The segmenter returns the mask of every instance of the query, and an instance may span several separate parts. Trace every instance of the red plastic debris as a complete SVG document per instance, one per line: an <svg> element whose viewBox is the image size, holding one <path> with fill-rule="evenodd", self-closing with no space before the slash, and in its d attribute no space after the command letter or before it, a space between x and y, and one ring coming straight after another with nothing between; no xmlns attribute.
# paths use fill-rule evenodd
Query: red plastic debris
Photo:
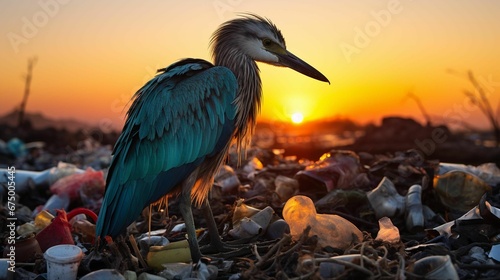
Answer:
<svg viewBox="0 0 500 280"><path fill-rule="evenodd" d="M79 190L84 187L96 187L104 191L105 185L104 177L102 171L96 171L91 168L87 168L85 172L80 174L74 174L60 179L53 184L50 188L51 191L56 194L60 194L67 193L72 201L80 197Z"/></svg>

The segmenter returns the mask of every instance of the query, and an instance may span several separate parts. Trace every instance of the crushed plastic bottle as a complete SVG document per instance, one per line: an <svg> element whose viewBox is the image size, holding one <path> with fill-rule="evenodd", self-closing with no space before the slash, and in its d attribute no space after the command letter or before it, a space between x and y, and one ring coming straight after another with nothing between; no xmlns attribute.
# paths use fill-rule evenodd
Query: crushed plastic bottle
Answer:
<svg viewBox="0 0 500 280"><path fill-rule="evenodd" d="M60 195L56 194L54 194L49 198L45 204L41 209L36 208L32 215L36 215L41 211L47 211L51 213L51 214L55 214L57 209L68 210L69 204L70 204L70 200L69 195L65 193L61 193Z"/></svg>
<svg viewBox="0 0 500 280"><path fill-rule="evenodd" d="M228 192L235 192L241 184L233 168L227 165L223 165L217 174L214 179L221 187L223 192L227 193Z"/></svg>
<svg viewBox="0 0 500 280"><path fill-rule="evenodd" d="M53 184L58 180L69 175L74 174L83 173L84 170L76 168L76 166L68 163L59 162L57 166L43 171L38 171L16 170L16 193L21 194L27 191L29 191L30 181L37 187L48 187ZM0 169L0 183L7 183L8 170L6 169ZM4 188L0 188L0 193L4 192Z"/></svg>
<svg viewBox="0 0 500 280"><path fill-rule="evenodd" d="M244 203L244 199L239 199L236 203L232 219L232 223L234 227L235 226L239 224L244 217L250 217L254 215L260 211L261 210L251 206L250 206Z"/></svg>
<svg viewBox="0 0 500 280"><path fill-rule="evenodd" d="M318 244L323 247L330 246L335 248L346 249L354 243L360 242L364 239L361 231L353 224L349 221L337 215L323 214L317 214L313 201L309 197L299 195L293 197L287 201L283 209L283 215L285 220L289 225L292 238L296 240L300 237L307 226L311 226L310 236L314 235L318 235Z"/></svg>
<svg viewBox="0 0 500 280"><path fill-rule="evenodd" d="M357 155L353 151L333 150L321 156L320 160L311 165L307 166L304 171L300 171L294 176L300 183L301 191L307 191L307 193L324 193L329 192L335 189L351 189L365 182L366 174L362 172L363 168Z"/></svg>
<svg viewBox="0 0 500 280"><path fill-rule="evenodd" d="M401 196L397 191L394 185L391 180L386 177L384 177L376 188L366 194L369 202L373 209L377 218L387 217L391 218L393 217L397 217L403 214L405 210L405 197Z"/></svg>
<svg viewBox="0 0 500 280"><path fill-rule="evenodd" d="M406 225L407 229L411 232L418 232L423 230L424 226L424 219L423 208L421 200L422 188L420 185L414 185L410 187L406 196L406 210L405 214L406 220Z"/></svg>
<svg viewBox="0 0 500 280"><path fill-rule="evenodd" d="M466 212L476 206L484 194L492 190L491 186L473 174L461 171L450 171L443 174L435 176L433 186L441 201L444 205L450 209L462 212Z"/></svg>
<svg viewBox="0 0 500 280"><path fill-rule="evenodd" d="M384 218L379 219L379 230L377 235L376 240L378 240L390 243L396 243L400 242L400 238L399 229L395 226L393 224L390 218L386 217L382 217Z"/></svg>
<svg viewBox="0 0 500 280"><path fill-rule="evenodd" d="M450 171L461 171L469 173L474 175L481 179L491 186L496 186L500 181L500 170L495 163L485 163L478 166L474 166L461 164L449 163L439 163L438 175L443 175Z"/></svg>
<svg viewBox="0 0 500 280"><path fill-rule="evenodd" d="M256 172L263 169L263 165L261 161L256 157L252 157L248 162L242 169L243 173L247 174L247 177L252 178L254 177Z"/></svg>
<svg viewBox="0 0 500 280"><path fill-rule="evenodd" d="M259 211L253 215L249 217L243 217L236 226L227 233L232 236L236 238L245 238L255 236L265 231L269 225L269 224L274 213L274 211L271 206L267 206L267 207Z"/></svg>
<svg viewBox="0 0 500 280"><path fill-rule="evenodd" d="M298 193L299 189L299 184L297 180L292 178L287 177L282 175L278 175L275 179L274 183L275 185L275 191L278 195L282 202L286 201Z"/></svg>

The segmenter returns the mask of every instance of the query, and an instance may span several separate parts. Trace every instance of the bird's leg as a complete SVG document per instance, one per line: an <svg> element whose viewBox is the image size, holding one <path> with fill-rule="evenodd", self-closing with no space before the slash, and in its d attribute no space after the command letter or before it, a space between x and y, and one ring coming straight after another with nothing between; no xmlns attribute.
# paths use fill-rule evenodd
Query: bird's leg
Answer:
<svg viewBox="0 0 500 280"><path fill-rule="evenodd" d="M188 243L190 248L191 258L193 263L197 263L200 259L202 255L199 248L196 235L195 228L194 220L191 207L191 190L196 180L196 173L198 172L193 172L183 183L182 188L180 204L179 203L180 210L184 220L186 227Z"/></svg>
<svg viewBox="0 0 500 280"><path fill-rule="evenodd" d="M213 246L221 251L224 251L222 250L221 250L225 245L222 241L220 236L218 232L218 230L209 202L208 198L206 198L204 203L202 207L203 207L203 211L205 215L205 218L209 232L211 246Z"/></svg>
<svg viewBox="0 0 500 280"><path fill-rule="evenodd" d="M215 251L221 253L218 255L227 258L238 257L246 255L251 253L250 247L246 244L238 245L229 244L221 240L215 220L207 197L202 206L206 221L209 232L210 240L210 244L202 247L202 251L205 253L212 253Z"/></svg>

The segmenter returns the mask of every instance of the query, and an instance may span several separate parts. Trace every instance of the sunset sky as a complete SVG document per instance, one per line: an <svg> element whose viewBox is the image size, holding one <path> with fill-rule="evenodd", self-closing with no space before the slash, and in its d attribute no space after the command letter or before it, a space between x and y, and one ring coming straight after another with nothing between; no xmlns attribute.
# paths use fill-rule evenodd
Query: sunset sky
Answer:
<svg viewBox="0 0 500 280"><path fill-rule="evenodd" d="M291 70L260 64L264 95L261 118L268 120L290 120L293 113L302 113L305 121L339 116L350 118L361 123L378 122L385 115L411 116L423 121L422 115L414 101L404 97L410 91L417 95L436 123L464 120L479 127L487 127L487 122L479 110L470 104L463 93L464 89L473 89L465 74L470 69L489 91L489 97L495 110L498 106L500 93L500 2L495 0L485 1L435 1L385 0L381 1L323 0L297 1L230 0L182 1L149 0L145 1L23 0L0 0L0 59L0 115L10 111L21 102L28 58L38 56L38 61L34 69L31 95L27 105L27 111L44 113L48 116L81 119L94 123L107 122L118 128L123 124L128 101L135 91L155 74L156 69L164 67L181 58L194 57L211 60L208 45L212 32L222 23L244 12L254 13L271 19L282 31L289 50L315 67L329 78L331 85L311 79Z"/></svg>

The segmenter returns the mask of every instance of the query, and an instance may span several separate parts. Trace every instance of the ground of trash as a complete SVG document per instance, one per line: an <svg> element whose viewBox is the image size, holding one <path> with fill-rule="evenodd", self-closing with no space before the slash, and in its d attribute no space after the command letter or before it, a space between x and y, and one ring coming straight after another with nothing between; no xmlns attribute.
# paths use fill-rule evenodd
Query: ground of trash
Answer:
<svg viewBox="0 0 500 280"><path fill-rule="evenodd" d="M199 262L192 265L181 213L175 197L170 198L167 205L155 205L145 210L120 238L95 241L95 224L104 192L106 172L111 158L111 146L103 146L91 141L79 149L60 157L44 154L42 143L25 144L18 138L0 148L0 153L15 153L22 146L28 152L16 154L17 160L0 165L2 208L0 220L3 257L0 264L0 279L7 279L15 269L14 279L47 279L47 267L59 265L57 248L70 255L65 273L75 273L77 279L87 280L92 279L500 279L500 171L496 163L486 162L476 165L450 163L424 158L420 151L411 149L392 153L374 154L344 150L328 150L318 159L304 159L284 155L284 150L252 148L248 150L246 159L239 163L236 153L231 153L227 163L216 177L210 197L211 206L222 240L232 249L220 253L212 249L202 209L194 209L199 244L205 257Z"/></svg>

